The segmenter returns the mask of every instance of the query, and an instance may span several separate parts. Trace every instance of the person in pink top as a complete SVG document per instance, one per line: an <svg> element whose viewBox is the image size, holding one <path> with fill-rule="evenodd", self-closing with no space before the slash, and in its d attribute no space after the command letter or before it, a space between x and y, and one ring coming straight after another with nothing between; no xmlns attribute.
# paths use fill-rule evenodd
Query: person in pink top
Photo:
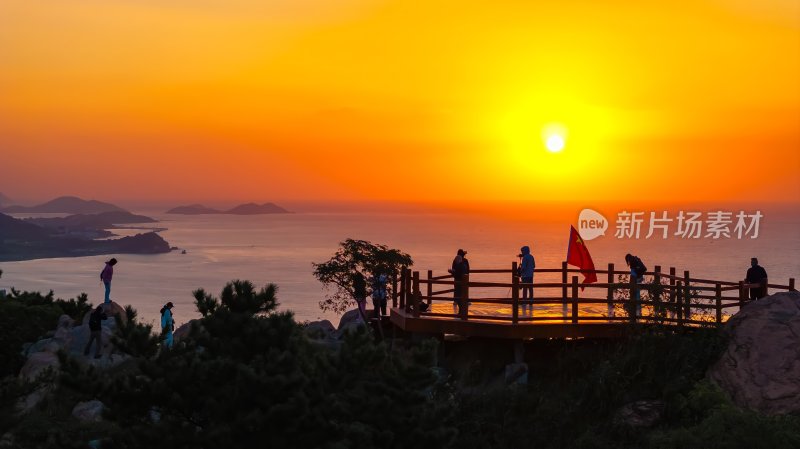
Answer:
<svg viewBox="0 0 800 449"><path fill-rule="evenodd" d="M105 299L104 301L106 304L111 302L110 297L111 282L113 275L113 268L117 261L115 258L113 258L107 261L105 266L100 275L100 278L104 284L105 288Z"/></svg>

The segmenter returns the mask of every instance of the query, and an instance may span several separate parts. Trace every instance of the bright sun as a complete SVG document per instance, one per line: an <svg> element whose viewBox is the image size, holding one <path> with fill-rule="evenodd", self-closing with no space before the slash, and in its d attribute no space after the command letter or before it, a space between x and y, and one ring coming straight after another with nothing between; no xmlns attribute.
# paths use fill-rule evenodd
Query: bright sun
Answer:
<svg viewBox="0 0 800 449"><path fill-rule="evenodd" d="M564 138L561 135L555 134L547 137L546 142L546 146L549 151L555 153L560 152L564 148L565 142Z"/></svg>

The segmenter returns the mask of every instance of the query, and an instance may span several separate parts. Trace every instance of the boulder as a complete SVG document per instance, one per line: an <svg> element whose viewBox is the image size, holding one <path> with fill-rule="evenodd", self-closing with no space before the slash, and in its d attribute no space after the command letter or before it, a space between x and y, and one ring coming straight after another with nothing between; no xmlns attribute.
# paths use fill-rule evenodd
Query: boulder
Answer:
<svg viewBox="0 0 800 449"><path fill-rule="evenodd" d="M340 322L334 337L341 339L347 332L355 332L358 328L366 325L361 316L357 308L348 311L342 315ZM370 309L366 309L366 320L371 320L374 310Z"/></svg>
<svg viewBox="0 0 800 449"><path fill-rule="evenodd" d="M16 404L16 410L18 415L22 415L31 411L43 401L55 388L53 384L46 384L40 386L23 398L19 399Z"/></svg>
<svg viewBox="0 0 800 449"><path fill-rule="evenodd" d="M358 309L353 309L344 313L341 318L340 322L337 328L340 331L345 327L354 322L358 323L362 323L363 321L360 314ZM372 314L372 310L366 310L367 319L370 319Z"/></svg>
<svg viewBox="0 0 800 449"><path fill-rule="evenodd" d="M336 332L336 329L333 325L329 320L323 320L321 321L317 321L311 322L306 325L304 329L308 337L315 339L325 339L332 338Z"/></svg>
<svg viewBox="0 0 800 449"><path fill-rule="evenodd" d="M60 363L56 354L52 352L37 352L32 354L31 354L19 373L19 377L25 380L32 381L49 369L56 371L58 371L60 367Z"/></svg>
<svg viewBox="0 0 800 449"><path fill-rule="evenodd" d="M50 346L54 343L52 338L45 338L31 344L24 350L23 354L27 357L34 353L41 352L58 352L50 350L54 347Z"/></svg>
<svg viewBox="0 0 800 449"><path fill-rule="evenodd" d="M772 415L800 412L800 292L794 291L778 293L747 304L727 322L724 328L729 337L729 343L721 358L709 371L708 376L727 393L737 405Z"/></svg>
<svg viewBox="0 0 800 449"><path fill-rule="evenodd" d="M69 328L73 326L74 326L75 323L73 319L69 316L65 314L62 314L59 318L58 322L57 329L65 328Z"/></svg>
<svg viewBox="0 0 800 449"><path fill-rule="evenodd" d="M73 328L62 337L62 346L65 352L74 357L82 357L85 347L89 340L91 333L88 323ZM111 338L116 327L116 322L110 317L101 323L101 338L102 344L101 355L107 355L112 352L113 346L111 342ZM93 356L95 352L94 342L90 350L90 356Z"/></svg>
<svg viewBox="0 0 800 449"><path fill-rule="evenodd" d="M188 336L190 333L193 325L202 326L200 319L192 319L177 328L173 333L173 338L176 342Z"/></svg>
<svg viewBox="0 0 800 449"><path fill-rule="evenodd" d="M365 323L360 320L356 321L351 321L345 324L340 326L334 335L334 338L340 339L344 337L348 333L355 333L358 328L366 327Z"/></svg>
<svg viewBox="0 0 800 449"><path fill-rule="evenodd" d="M5 432L0 439L0 448L5 449L12 449L18 447L15 443L14 436L9 432Z"/></svg>
<svg viewBox="0 0 800 449"><path fill-rule="evenodd" d="M124 307L113 301L109 302L111 303L106 304L102 304L104 311L108 317L108 321L114 321L114 315L119 315L123 322L127 322L127 316ZM93 312L93 308L85 314L81 322L81 325L87 325L89 320L89 315Z"/></svg>
<svg viewBox="0 0 800 449"><path fill-rule="evenodd" d="M92 401L80 402L72 409L72 416L83 422L97 422L102 421L102 416L105 406L101 401L97 400L90 400Z"/></svg>
<svg viewBox="0 0 800 449"><path fill-rule="evenodd" d="M23 367L20 376L26 378L36 377L47 366L53 365L57 370L59 364L55 354L61 350L84 365L91 365L98 368L107 368L115 366L129 358L127 355L115 354L111 338L116 327L116 322L113 315L118 313L125 321L126 317L123 308L114 302L104 305L108 315L107 319L101 322L101 329L102 347L100 353L102 358L94 359L95 345L91 348L88 356L84 356L84 350L90 336L90 330L88 324L88 313L83 320L83 324L77 326L64 314L59 320L59 325L55 330L52 337L39 340L28 348L26 354L29 360ZM41 355L42 354L51 354L51 356Z"/></svg>
<svg viewBox="0 0 800 449"><path fill-rule="evenodd" d="M625 405L615 412L614 419L615 423L635 428L646 428L651 427L661 420L665 406L664 401L652 400L640 400Z"/></svg>
<svg viewBox="0 0 800 449"><path fill-rule="evenodd" d="M506 385L527 385L528 381L528 374L529 368L526 363L512 363L505 366L504 380Z"/></svg>

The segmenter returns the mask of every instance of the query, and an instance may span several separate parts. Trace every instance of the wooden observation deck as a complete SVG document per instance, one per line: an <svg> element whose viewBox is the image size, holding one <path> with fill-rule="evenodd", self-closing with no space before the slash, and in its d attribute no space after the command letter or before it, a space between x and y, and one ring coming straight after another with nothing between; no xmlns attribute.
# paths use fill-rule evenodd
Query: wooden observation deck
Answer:
<svg viewBox="0 0 800 449"><path fill-rule="evenodd" d="M451 274L436 276L429 269L424 279L417 270L404 269L392 282L390 321L405 332L443 335L447 334L514 339L541 338L606 338L624 336L636 327L631 324L679 328L721 325L736 311L750 301L748 288L759 286L736 282L692 278L687 270L680 277L673 266L665 273L659 265L646 274L644 282L638 284L628 279L630 271L616 271L611 263L606 270L594 270L598 278L608 281L583 285L578 281L581 270L568 268L565 261L560 269L536 269L533 284L520 283L516 262L508 269L473 269L460 283L462 294L459 304L454 304L453 291L456 283ZM795 291L795 279L790 277L788 285L767 284L768 289L780 291ZM534 300L522 300L521 289L533 286ZM557 280L560 273L560 282L536 282L536 278L549 277Z"/></svg>

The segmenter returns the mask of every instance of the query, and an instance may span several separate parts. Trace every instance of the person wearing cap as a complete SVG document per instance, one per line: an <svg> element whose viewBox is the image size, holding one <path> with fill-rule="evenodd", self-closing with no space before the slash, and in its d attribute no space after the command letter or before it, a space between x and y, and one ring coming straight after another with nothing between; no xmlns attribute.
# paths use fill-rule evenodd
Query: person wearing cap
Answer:
<svg viewBox="0 0 800 449"><path fill-rule="evenodd" d="M519 273L522 283L525 284L522 289L522 300L533 300L533 280L535 265L535 260L532 254L529 246L521 246L519 256L520 260Z"/></svg>
<svg viewBox="0 0 800 449"><path fill-rule="evenodd" d="M171 311L174 306L172 302L168 302L161 310L161 320L162 334L164 337L164 341L167 348L171 348L173 344L174 318Z"/></svg>
<svg viewBox="0 0 800 449"><path fill-rule="evenodd" d="M767 296L767 286L768 278L766 270L758 264L758 259L754 257L751 260L751 267L747 270L746 277L744 281L746 284L750 284L749 293L751 300L757 300Z"/></svg>
<svg viewBox="0 0 800 449"><path fill-rule="evenodd" d="M463 287L462 287L461 283L464 279L465 275L469 275L469 263L466 258L467 250L459 249L452 263L451 269L447 271L454 276L454 294L453 299L454 305L461 307L460 300L462 296Z"/></svg>

